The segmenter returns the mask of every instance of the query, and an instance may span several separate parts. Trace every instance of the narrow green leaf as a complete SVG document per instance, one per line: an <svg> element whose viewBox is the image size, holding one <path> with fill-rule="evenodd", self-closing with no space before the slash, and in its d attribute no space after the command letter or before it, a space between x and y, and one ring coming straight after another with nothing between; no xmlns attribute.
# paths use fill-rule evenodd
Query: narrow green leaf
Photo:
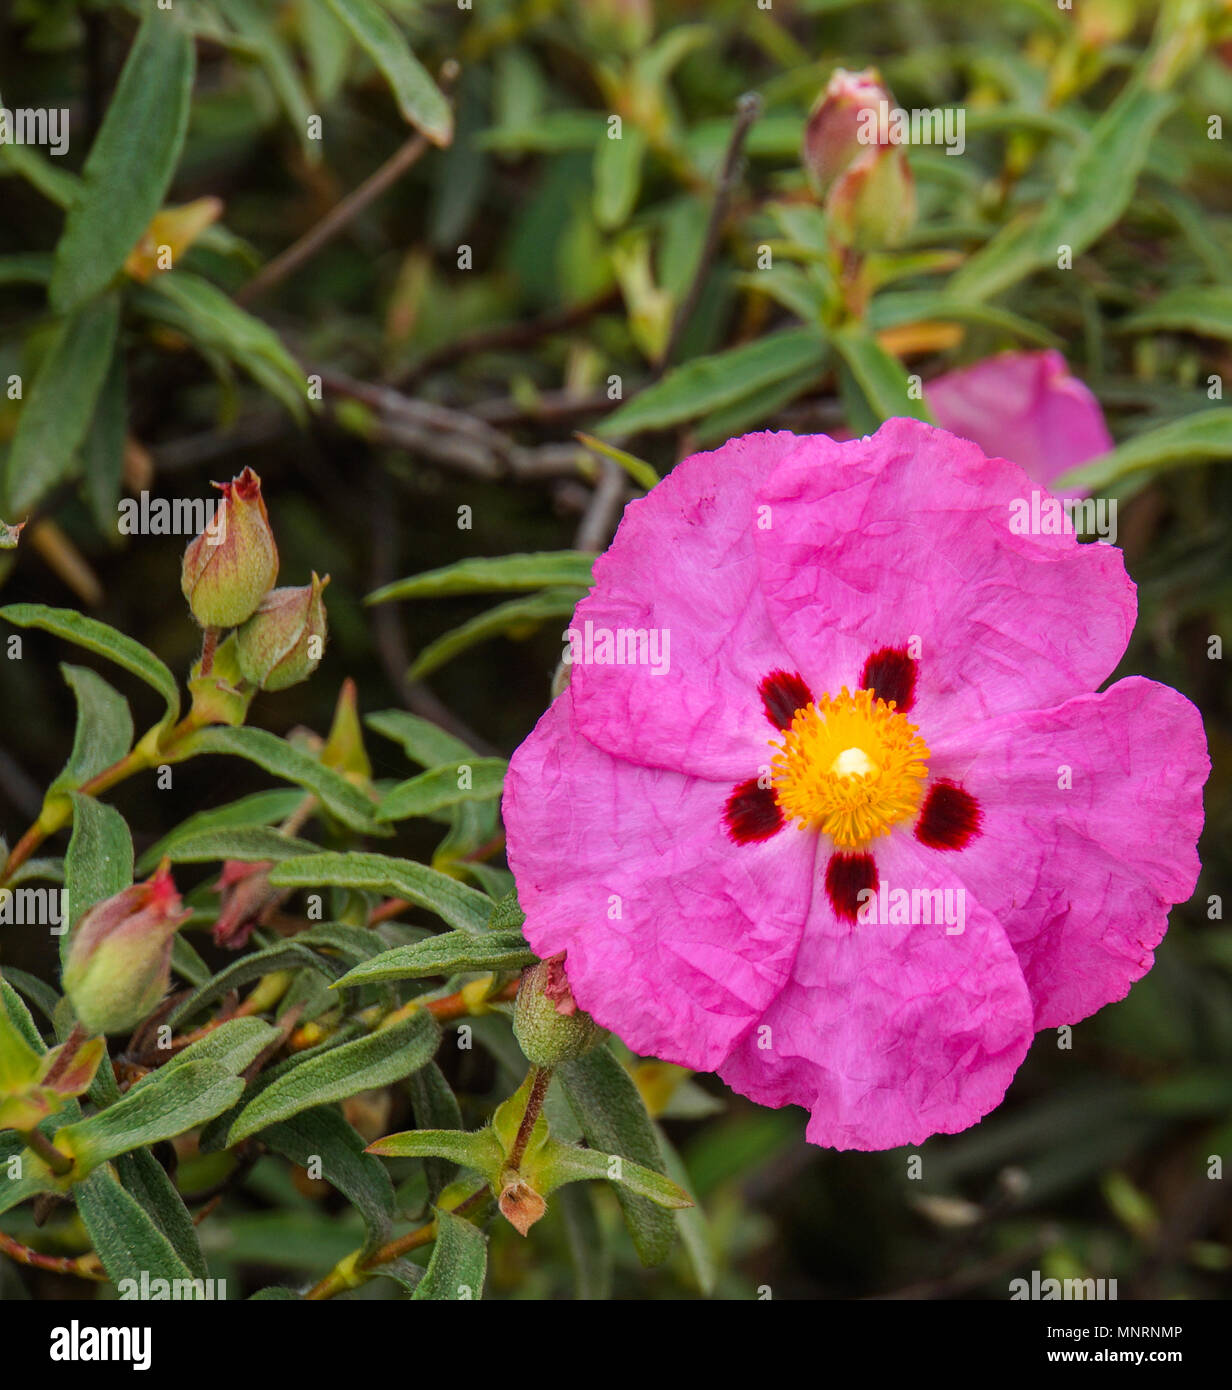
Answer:
<svg viewBox="0 0 1232 1390"><path fill-rule="evenodd" d="M414 862L380 855L356 852L344 853L328 852L285 860L270 871L270 883L276 887L311 887L330 885L403 898L440 916L448 925L467 932L485 931L491 907L490 899L447 875Z"/></svg>
<svg viewBox="0 0 1232 1390"><path fill-rule="evenodd" d="M650 464L634 455L594 436L581 431L576 431L575 436L586 448L618 464L638 487L646 491L652 490L661 480L660 476Z"/></svg>
<svg viewBox="0 0 1232 1390"><path fill-rule="evenodd" d="M645 388L603 421L597 431L603 438L620 439L644 430L665 428L702 416L760 388L813 366L820 372L828 354L825 340L817 331L807 326L777 332L724 352L704 357L669 371L661 380Z"/></svg>
<svg viewBox="0 0 1232 1390"><path fill-rule="evenodd" d="M154 1221L194 1277L205 1279L208 1274L207 1264L199 1244L192 1218L178 1190L161 1165L147 1149L137 1149L116 1158L116 1172L122 1186Z"/></svg>
<svg viewBox="0 0 1232 1390"><path fill-rule="evenodd" d="M8 605L0 610L0 616L17 626L41 628L111 661L138 676L162 695L168 707L161 723L170 724L178 717L180 706L179 690L174 676L164 663L140 643L102 622L85 616L73 610L53 608L38 604L22 603Z"/></svg>
<svg viewBox="0 0 1232 1390"><path fill-rule="evenodd" d="M439 1209L436 1216L437 1236L425 1275L411 1296L413 1300L444 1301L468 1301L481 1299L486 1270L487 1243L484 1236L472 1223Z"/></svg>
<svg viewBox="0 0 1232 1390"><path fill-rule="evenodd" d="M273 828L261 826L210 829L179 837L171 843L165 854L174 862L211 862L231 859L247 863L269 860L276 861L298 855L318 852L318 846L311 842L287 835Z"/></svg>
<svg viewBox="0 0 1232 1390"><path fill-rule="evenodd" d="M407 1088L412 1104L415 1124L418 1129L462 1129L462 1117L458 1100L439 1066L434 1062L430 1062L408 1078ZM424 1166L430 1200L435 1203L441 1192L457 1175L457 1165L447 1159L433 1157L425 1159Z"/></svg>
<svg viewBox="0 0 1232 1390"><path fill-rule="evenodd" d="M346 1198L363 1216L368 1235L364 1247L365 1254L388 1240L394 1214L395 1195L392 1183L384 1166L374 1157L364 1152L364 1139L337 1111L327 1106L321 1106L265 1128L262 1137L265 1144L303 1168L317 1160L322 1176Z"/></svg>
<svg viewBox="0 0 1232 1390"><path fill-rule="evenodd" d="M1063 345L1063 340L1042 325L1000 307L963 299L944 290L892 291L878 295L869 307L868 324L876 332L906 324L927 321L974 323L1044 346L1058 347Z"/></svg>
<svg viewBox="0 0 1232 1390"><path fill-rule="evenodd" d="M166 1022L177 1027L229 991L264 975L278 971L308 968L323 974L329 979L335 978L336 968L322 957L292 941L248 954L224 968L198 988L172 1011Z"/></svg>
<svg viewBox="0 0 1232 1390"><path fill-rule="evenodd" d="M464 761L475 755L472 749L462 741L430 721L402 710L387 710L375 712L364 717L364 723L383 736L401 745L408 758L426 768L436 767L446 763Z"/></svg>
<svg viewBox="0 0 1232 1390"><path fill-rule="evenodd" d="M448 146L453 138L453 115L449 104L429 74L416 58L394 22L374 0L328 0L329 6L375 63L385 77L405 119L438 146Z"/></svg>
<svg viewBox="0 0 1232 1390"><path fill-rule="evenodd" d="M472 756L462 761L434 768L397 785L386 794L377 808L376 816L379 821L396 821L415 816L423 816L461 802L490 800L500 797L508 764L504 758L477 758Z"/></svg>
<svg viewBox="0 0 1232 1390"><path fill-rule="evenodd" d="M195 68L195 44L179 9L149 8L146 13L82 172L82 189L68 212L64 232L57 247L50 293L52 304L61 311L76 308L104 288L118 272L164 200L176 168L187 128Z"/></svg>
<svg viewBox="0 0 1232 1390"><path fill-rule="evenodd" d="M114 808L78 792L72 792L73 828L65 860L65 883L72 922L74 926L89 908L130 886L133 881L133 850L130 832L122 815ZM61 961L65 958L72 936L66 930L59 938Z"/></svg>
<svg viewBox="0 0 1232 1390"><path fill-rule="evenodd" d="M478 1131L416 1129L387 1136L368 1146L368 1152L382 1157L409 1158L441 1157L484 1176L498 1170L503 1158L503 1151L492 1129L486 1127Z"/></svg>
<svg viewBox="0 0 1232 1390"><path fill-rule="evenodd" d="M518 931L486 932L478 936L468 931L452 931L386 951L357 966L335 983L335 988L359 986L377 981L471 972L519 970L537 959Z"/></svg>
<svg viewBox="0 0 1232 1390"><path fill-rule="evenodd" d="M206 1061L223 1068L229 1075L238 1076L266 1049L280 1037L279 1030L260 1018L244 1017L228 1020L176 1054L159 1069L158 1075L165 1075L174 1068L198 1062Z"/></svg>
<svg viewBox="0 0 1232 1390"><path fill-rule="evenodd" d="M1124 320L1119 326L1127 331L1175 330L1218 339L1232 340L1232 284L1183 287L1166 292L1153 302Z"/></svg>
<svg viewBox="0 0 1232 1390"><path fill-rule="evenodd" d="M586 588L551 588L529 597L513 600L490 609L436 639L421 650L407 673L409 680L421 680L466 650L499 634L517 637L536 631L543 622L549 619L571 616L577 604L588 593Z"/></svg>
<svg viewBox="0 0 1232 1390"><path fill-rule="evenodd" d="M242 757L273 774L313 792L330 812L352 829L371 834L387 834L387 830L372 818L373 805L368 797L338 772L325 766L286 741L264 730L253 728L210 727L191 735L181 746L185 756L213 753Z"/></svg>
<svg viewBox="0 0 1232 1390"><path fill-rule="evenodd" d="M609 1154L593 1148L584 1148L551 1142L542 1158L541 1177L545 1196L564 1184L586 1180L602 1180L612 1182L664 1209L679 1210L691 1206L691 1199L669 1178L619 1155Z"/></svg>
<svg viewBox="0 0 1232 1390"><path fill-rule="evenodd" d="M880 422L898 416L906 416L928 421L932 420L923 401L911 399L906 371L898 360L880 346L871 331L864 324L851 324L834 332L833 342L851 374L873 416Z"/></svg>
<svg viewBox="0 0 1232 1390"><path fill-rule="evenodd" d="M207 280L183 270L160 275L134 294L134 301L152 316L178 330L208 355L213 352L235 363L287 408L294 418L301 421L306 417L308 397L305 376L272 328L237 305L228 295Z"/></svg>
<svg viewBox="0 0 1232 1390"><path fill-rule="evenodd" d="M665 1167L653 1126L633 1080L607 1047L599 1047L560 1068L558 1076L590 1148L630 1159L645 1168L662 1173ZM639 1258L646 1265L659 1263L667 1257L676 1234L673 1216L643 1196L617 1184L615 1190Z"/></svg>
<svg viewBox="0 0 1232 1390"><path fill-rule="evenodd" d="M308 1109L401 1080L431 1059L439 1042L439 1030L429 1014L421 1009L406 1020L309 1058L277 1079L241 1110L230 1131L230 1144Z"/></svg>
<svg viewBox="0 0 1232 1390"><path fill-rule="evenodd" d="M62 322L34 380L20 414L6 466L6 512L15 518L27 512L74 469L78 451L89 429L115 349L119 323L119 300L113 293L88 304Z"/></svg>
<svg viewBox="0 0 1232 1390"><path fill-rule="evenodd" d="M570 585L585 588L592 584L593 553L579 551L560 551L473 558L393 582L369 594L364 601L370 604L407 598L434 598L465 594L513 590L527 590L556 585Z"/></svg>
<svg viewBox="0 0 1232 1390"><path fill-rule="evenodd" d="M93 670L62 663L61 670L76 699L77 713L73 747L67 763L48 789L48 797L76 788L116 762L128 752L133 738L133 722L127 701Z"/></svg>
<svg viewBox="0 0 1232 1390"><path fill-rule="evenodd" d="M131 1149L148 1146L196 1127L233 1104L244 1091L244 1082L219 1062L201 1059L154 1071L134 1086L118 1101L100 1112L57 1131L54 1139L58 1146L75 1156L84 1171Z"/></svg>
<svg viewBox="0 0 1232 1390"><path fill-rule="evenodd" d="M625 122L620 138L612 138L607 131L597 144L593 163L594 209L595 221L606 231L615 230L626 223L636 205L641 187L643 166L648 144L645 133L638 127Z"/></svg>
<svg viewBox="0 0 1232 1390"><path fill-rule="evenodd" d="M171 1282L177 1297L204 1296L204 1291L166 1234L159 1228L154 1219L132 1195L126 1192L112 1173L104 1168L95 1170L75 1191L77 1207L92 1243L110 1279L117 1285L123 1280L132 1280L139 1287L143 1274L149 1279L165 1279Z"/></svg>
<svg viewBox="0 0 1232 1390"><path fill-rule="evenodd" d="M1051 484L1055 491L1074 489L1090 493L1097 492L1126 477L1145 470L1164 471L1193 463L1232 458L1232 412L1226 406L1197 412L1143 433L1121 444L1108 453L1063 475Z"/></svg>
<svg viewBox="0 0 1232 1390"><path fill-rule="evenodd" d="M95 405L94 417L81 448L84 492L99 531L111 541L117 534L118 504L122 487L128 417L127 381L123 351L115 351Z"/></svg>
<svg viewBox="0 0 1232 1390"><path fill-rule="evenodd" d="M207 831L256 826L267 826L283 820L299 806L304 794L296 789L290 788L259 792L222 806L197 813L187 818L143 853L138 860L136 873L147 874L176 843Z"/></svg>

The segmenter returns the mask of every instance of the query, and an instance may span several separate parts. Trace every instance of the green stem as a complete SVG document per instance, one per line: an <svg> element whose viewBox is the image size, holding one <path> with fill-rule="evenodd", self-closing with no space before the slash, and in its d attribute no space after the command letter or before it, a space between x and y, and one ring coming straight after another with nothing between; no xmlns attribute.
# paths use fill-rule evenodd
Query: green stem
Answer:
<svg viewBox="0 0 1232 1390"><path fill-rule="evenodd" d="M73 1159L61 1151L39 1130L33 1129L18 1131L25 1144L45 1162L52 1172L58 1176L63 1176L69 1173L74 1165Z"/></svg>

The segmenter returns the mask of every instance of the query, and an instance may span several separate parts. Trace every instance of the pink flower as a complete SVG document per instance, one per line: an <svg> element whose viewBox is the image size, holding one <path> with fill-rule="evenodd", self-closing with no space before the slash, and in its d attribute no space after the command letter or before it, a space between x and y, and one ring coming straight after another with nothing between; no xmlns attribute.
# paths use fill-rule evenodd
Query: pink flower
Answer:
<svg viewBox="0 0 1232 1390"><path fill-rule="evenodd" d="M1064 357L1057 350L1006 353L942 375L925 385L925 400L940 426L977 444L988 456L1012 459L1024 469L1033 482L1048 488L1053 479L1114 447L1100 405L1086 385L1070 374Z"/></svg>
<svg viewBox="0 0 1232 1390"><path fill-rule="evenodd" d="M1037 1030L1075 1022L1122 996L1150 968L1172 904L1193 892L1208 757L1198 711L1175 690L1134 676L1093 694L1122 657L1137 610L1119 550L1066 535L1020 535L1010 528L1011 504L1032 486L1021 469L939 429L897 418L864 440L755 434L685 460L645 499L632 503L571 625L572 681L513 757L504 797L509 852L532 948L545 959L562 951L576 1003L641 1054L709 1071L761 1104L807 1106L811 1141L840 1148L881 1149L968 1127L998 1104ZM906 891L911 921L899 921L892 894Z"/></svg>

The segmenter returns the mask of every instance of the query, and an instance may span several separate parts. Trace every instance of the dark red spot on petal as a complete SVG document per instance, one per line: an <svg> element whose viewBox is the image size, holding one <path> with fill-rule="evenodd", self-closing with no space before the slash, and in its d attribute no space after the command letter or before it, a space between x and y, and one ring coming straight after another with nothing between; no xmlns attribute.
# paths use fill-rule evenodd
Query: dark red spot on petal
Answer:
<svg viewBox="0 0 1232 1390"><path fill-rule="evenodd" d="M739 844L763 841L774 835L783 825L783 816L772 788L762 788L755 777L733 789L725 806L724 817L730 837Z"/></svg>
<svg viewBox="0 0 1232 1390"><path fill-rule="evenodd" d="M934 849L957 850L965 848L981 832L982 812L976 799L961 787L945 780L934 782L929 791L915 829L916 839Z"/></svg>
<svg viewBox="0 0 1232 1390"><path fill-rule="evenodd" d="M899 713L906 713L914 703L917 676L917 663L904 648L885 647L870 655L865 663L860 680L860 688L872 690L876 696L887 703L894 702Z"/></svg>
<svg viewBox="0 0 1232 1390"><path fill-rule="evenodd" d="M826 891L836 916L843 921L856 922L858 909L862 906L859 895L862 890L876 890L879 881L873 857L869 854L852 854L834 853L828 862L825 878Z"/></svg>
<svg viewBox="0 0 1232 1390"><path fill-rule="evenodd" d="M776 670L765 676L758 687L766 714L771 723L781 730L789 729L795 712L812 704L813 697L806 683L799 674Z"/></svg>

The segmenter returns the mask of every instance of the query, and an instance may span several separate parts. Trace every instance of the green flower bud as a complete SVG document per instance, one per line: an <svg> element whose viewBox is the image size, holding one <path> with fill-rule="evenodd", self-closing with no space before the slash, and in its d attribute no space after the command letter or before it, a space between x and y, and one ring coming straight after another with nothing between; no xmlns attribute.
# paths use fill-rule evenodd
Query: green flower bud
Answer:
<svg viewBox="0 0 1232 1390"><path fill-rule="evenodd" d="M583 1055L607 1034L588 1014L579 1009L571 993L563 967L564 953L526 969L523 973L515 1004L513 1026L515 1036L527 1060L537 1067L550 1068Z"/></svg>
<svg viewBox="0 0 1232 1390"><path fill-rule="evenodd" d="M320 579L314 572L310 586L276 589L266 594L253 614L237 633L236 654L240 670L246 680L266 691L282 690L307 678L317 667L323 654L326 631L326 612L321 596L330 576Z"/></svg>
<svg viewBox="0 0 1232 1390"><path fill-rule="evenodd" d="M805 128L801 153L801 160L810 183L818 195L824 196L837 178L871 146L882 143L882 134L879 119L881 102L891 103L891 98L875 68L852 72L838 68L815 104Z"/></svg>
<svg viewBox="0 0 1232 1390"><path fill-rule="evenodd" d="M223 493L212 522L187 546L182 565L182 589L198 622L204 627L235 627L247 620L277 580L278 554L261 491L260 478L250 467L229 483L213 484Z"/></svg>
<svg viewBox="0 0 1232 1390"><path fill-rule="evenodd" d="M63 986L82 1025L91 1033L122 1033L130 1031L157 1006L168 989L173 938L177 929L192 913L181 909L180 899L165 860L149 881L133 885L89 909L74 929L63 974Z"/></svg>
<svg viewBox="0 0 1232 1390"><path fill-rule="evenodd" d="M900 244L914 225L916 214L914 179L902 148L889 146L876 146L869 149L833 183L825 203L829 234L838 245L862 252L891 248Z"/></svg>

